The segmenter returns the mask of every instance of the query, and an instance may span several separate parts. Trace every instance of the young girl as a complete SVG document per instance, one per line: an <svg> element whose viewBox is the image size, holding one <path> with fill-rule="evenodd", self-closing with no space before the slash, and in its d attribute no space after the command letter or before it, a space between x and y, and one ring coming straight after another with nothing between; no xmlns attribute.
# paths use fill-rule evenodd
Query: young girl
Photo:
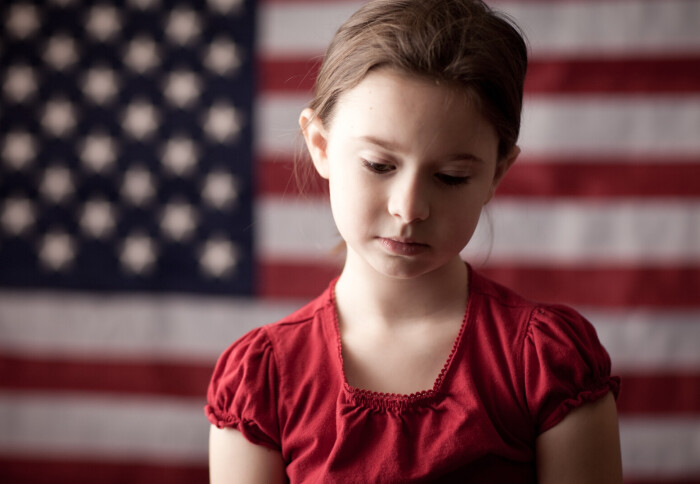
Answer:
<svg viewBox="0 0 700 484"><path fill-rule="evenodd" d="M420 482L517 483L621 483L620 451L615 400L619 381L610 375L610 360L589 323L568 307L533 303L480 275L460 259L460 252L470 240L483 208L520 152L517 144L527 52L517 29L478 0L377 0L368 2L340 28L327 51L311 105L301 113L300 124L316 171L328 180L332 214L348 251L343 271L318 298L282 321L254 330L235 342L220 358L210 384L206 412L211 423L210 470L213 483L397 483Z"/></svg>

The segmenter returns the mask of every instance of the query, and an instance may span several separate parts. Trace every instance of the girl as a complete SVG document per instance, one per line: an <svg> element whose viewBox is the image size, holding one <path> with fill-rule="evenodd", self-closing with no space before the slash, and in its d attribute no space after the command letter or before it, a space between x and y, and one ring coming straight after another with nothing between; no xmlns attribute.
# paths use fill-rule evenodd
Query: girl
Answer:
<svg viewBox="0 0 700 484"><path fill-rule="evenodd" d="M213 483L339 482L344 483L468 482L473 483L621 483L620 453L615 400L619 381L610 375L610 360L589 323L568 307L532 303L478 274L459 257L474 231L483 206L492 198L500 181L519 154L517 144L527 53L517 29L478 0L377 0L368 2L339 29L325 56L311 105L300 114L300 125L316 171L328 180L332 213L347 250L343 271L316 300L281 321L249 332L220 357L210 385L206 412L211 423L210 470Z"/></svg>

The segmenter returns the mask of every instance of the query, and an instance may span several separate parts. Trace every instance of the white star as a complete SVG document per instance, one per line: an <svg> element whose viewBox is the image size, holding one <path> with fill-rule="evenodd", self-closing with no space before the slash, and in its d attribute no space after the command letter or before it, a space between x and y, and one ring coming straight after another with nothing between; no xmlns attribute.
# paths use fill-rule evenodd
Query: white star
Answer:
<svg viewBox="0 0 700 484"><path fill-rule="evenodd" d="M97 5L92 7L89 12L85 27L88 33L95 39L103 42L108 41L113 38L116 33L120 30L122 22L119 13L115 7L110 5Z"/></svg>
<svg viewBox="0 0 700 484"><path fill-rule="evenodd" d="M91 101L99 105L102 105L112 100L117 93L119 84L119 81L115 71L107 67L95 67L88 70L83 79L83 91Z"/></svg>
<svg viewBox="0 0 700 484"><path fill-rule="evenodd" d="M121 194L127 201L136 206L141 206L153 198L155 191L153 177L149 171L142 167L137 166L128 169L125 173L121 188Z"/></svg>
<svg viewBox="0 0 700 484"><path fill-rule="evenodd" d="M205 202L214 207L221 210L229 207L235 203L238 197L240 186L240 182L230 174L221 170L220 172L210 172L206 177L202 191L202 197Z"/></svg>
<svg viewBox="0 0 700 484"><path fill-rule="evenodd" d="M24 198L14 197L5 200L0 221L6 233L16 236L22 235L34 224L35 218L35 210L31 200Z"/></svg>
<svg viewBox="0 0 700 484"><path fill-rule="evenodd" d="M159 64L160 56L157 45L152 38L141 36L133 39L129 44L124 55L124 63L133 71L142 74L152 69Z"/></svg>
<svg viewBox="0 0 700 484"><path fill-rule="evenodd" d="M224 75L238 69L242 63L241 52L236 44L224 38L219 38L210 43L204 59L204 65L210 70L220 75Z"/></svg>
<svg viewBox="0 0 700 484"><path fill-rule="evenodd" d="M142 274L151 270L155 262L157 255L157 249L152 239L145 235L139 234L132 234L125 239L121 249L120 258L122 265L127 271L138 274Z"/></svg>
<svg viewBox="0 0 700 484"><path fill-rule="evenodd" d="M182 137L176 137L167 141L163 149L162 162L167 169L172 173L178 176L183 176L189 173L196 164L198 153L197 147L194 142L190 139Z"/></svg>
<svg viewBox="0 0 700 484"><path fill-rule="evenodd" d="M113 207L108 201L96 199L87 202L84 207L80 219L80 225L84 233L94 238L103 238L110 235L114 229L115 225L115 219L116 215Z"/></svg>
<svg viewBox="0 0 700 484"><path fill-rule="evenodd" d="M200 250L200 266L206 275L217 278L225 277L234 270L238 262L239 256L237 248L228 240L224 238L213 238L208 240Z"/></svg>
<svg viewBox="0 0 700 484"><path fill-rule="evenodd" d="M180 108L184 108L191 104L200 94L200 79L196 74L190 71L185 71L181 70L170 73L170 74L165 82L164 93L169 102L175 106Z"/></svg>
<svg viewBox="0 0 700 484"><path fill-rule="evenodd" d="M41 119L42 126L48 134L57 137L62 137L72 131L76 123L76 113L72 103L65 99L54 99L47 102L45 106L43 115Z"/></svg>
<svg viewBox="0 0 700 484"><path fill-rule="evenodd" d="M199 34L201 29L200 20L196 12L190 9L181 7L176 7L170 14L166 22L165 31L166 35L174 42L180 45L186 45L193 41Z"/></svg>
<svg viewBox="0 0 700 484"><path fill-rule="evenodd" d="M63 70L74 64L78 58L77 46L74 39L64 34L59 34L50 38L45 48L43 57L46 62L54 68L58 70Z"/></svg>
<svg viewBox="0 0 700 484"><path fill-rule="evenodd" d="M10 34L17 38L23 39L27 38L36 32L40 25L39 13L35 5L24 3L18 3L11 6L5 23L5 27Z"/></svg>
<svg viewBox="0 0 700 484"><path fill-rule="evenodd" d="M142 100L131 102L125 110L122 123L123 128L133 137L140 140L150 137L159 126L159 115L154 105Z"/></svg>
<svg viewBox="0 0 700 484"><path fill-rule="evenodd" d="M23 102L36 92L37 86L36 74L31 67L24 65L11 65L7 71L3 88L6 95L9 99L15 102Z"/></svg>
<svg viewBox="0 0 700 484"><path fill-rule="evenodd" d="M52 231L44 236L43 240L40 245L39 252L39 257L44 266L53 271L60 271L67 268L72 262L75 256L76 248L75 241L66 233L62 231Z"/></svg>
<svg viewBox="0 0 700 484"><path fill-rule="evenodd" d="M2 157L8 167L20 171L27 167L33 161L36 154L36 141L33 136L26 132L16 131L7 134L5 138L2 153Z"/></svg>
<svg viewBox="0 0 700 484"><path fill-rule="evenodd" d="M103 172L113 164L116 158L117 147L115 142L110 136L103 134L90 134L83 142L80 157L84 164L93 171L99 173Z"/></svg>
<svg viewBox="0 0 700 484"><path fill-rule="evenodd" d="M170 238L176 241L181 241L191 236L196 228L197 218L197 214L191 205L183 202L170 202L164 209L161 216L160 226L164 233Z"/></svg>
<svg viewBox="0 0 700 484"><path fill-rule="evenodd" d="M128 0L128 4L132 6L141 10L147 10L153 8L159 4L159 0Z"/></svg>
<svg viewBox="0 0 700 484"><path fill-rule="evenodd" d="M74 185L71 172L66 167L60 166L51 166L45 170L39 189L42 196L46 199L54 203L62 203L74 190Z"/></svg>
<svg viewBox="0 0 700 484"><path fill-rule="evenodd" d="M242 114L229 104L217 103L209 109L205 116L204 125L204 130L209 137L216 141L222 143L236 138L241 130L244 119Z"/></svg>
<svg viewBox="0 0 700 484"><path fill-rule="evenodd" d="M235 13L240 13L242 10L244 0L208 0L208 3L213 10L217 11L222 14Z"/></svg>

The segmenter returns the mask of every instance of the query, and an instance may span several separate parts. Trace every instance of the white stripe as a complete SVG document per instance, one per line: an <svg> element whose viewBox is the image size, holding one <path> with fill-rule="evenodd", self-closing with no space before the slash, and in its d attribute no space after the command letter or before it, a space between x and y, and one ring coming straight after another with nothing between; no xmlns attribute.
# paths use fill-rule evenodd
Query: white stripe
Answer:
<svg viewBox="0 0 700 484"><path fill-rule="evenodd" d="M183 464L206 464L208 424L202 412L203 401L177 399L111 398L78 394L26 394L1 393L0 398L0 421L4 425L0 436L0 455L13 457L29 456L33 458L72 457L89 460L152 462L167 462ZM696 418L656 418L621 418L620 423L623 467L627 477L655 475L660 477L679 476L691 476L700 472L700 420Z"/></svg>
<svg viewBox="0 0 700 484"><path fill-rule="evenodd" d="M0 454L7 456L19 456L92 459L112 461L163 462L182 464L201 464L206 462L208 423L203 413L204 399L144 398L87 395L83 394L0 393L0 420L2 427L0 434Z"/></svg>
<svg viewBox="0 0 700 484"><path fill-rule="evenodd" d="M510 15L523 30L529 42L534 56L567 55L591 56L614 55L636 56L640 55L697 52L700 48L700 3L695 0L630 0L625 2L605 1L590 2L514 1L493 2L493 7ZM318 55L323 53L338 27L360 6L362 2L343 2L281 3L263 4L260 15L258 40L263 55L280 56Z"/></svg>
<svg viewBox="0 0 700 484"><path fill-rule="evenodd" d="M231 343L251 329L277 320L301 306L300 302L268 302L263 304L248 300L234 300L212 297L178 296L101 296L96 294L0 291L0 350L6 354L49 356L75 360L96 358L100 360L133 358L210 364Z"/></svg>
<svg viewBox="0 0 700 484"><path fill-rule="evenodd" d="M273 197L258 197L254 210L255 230L255 238L259 255L262 259L269 258L296 259L300 261L329 260L333 248L342 241L335 226L329 205L320 199L303 199L295 198L289 199Z"/></svg>
<svg viewBox="0 0 700 484"><path fill-rule="evenodd" d="M589 96L567 97L530 96L525 100L520 143L525 157L568 155L574 152L594 157L622 155L631 159L635 156L700 156L700 96L636 96L614 97ZM266 94L257 100L256 113L256 151L273 159L277 155L294 153L301 146L298 125L299 114L310 98L305 94Z"/></svg>
<svg viewBox="0 0 700 484"><path fill-rule="evenodd" d="M538 202L505 198L491 203L487 215L482 217L476 232L464 252L465 257L474 263L493 262L536 262L541 264L582 263L599 265L613 263L634 263L655 264L700 262L700 202L631 200L581 203L576 201ZM327 257L331 250L340 240L334 225L329 206L322 201L287 200L270 197L261 199L256 208L256 238L261 256L265 258L291 258L311 260Z"/></svg>
<svg viewBox="0 0 700 484"><path fill-rule="evenodd" d="M563 55L578 55L589 56L662 54L697 52L700 48L700 2L693 0L633 0L629 1L581 1L559 2L546 1L532 2L494 2L494 6L511 15L526 34L534 56Z"/></svg>
<svg viewBox="0 0 700 484"><path fill-rule="evenodd" d="M212 364L224 348L253 327L276 321L300 306L302 302L281 304L268 302L234 303L214 298L176 298L170 298L151 301L125 296L115 297L108 301L103 297L87 294L58 295L38 292L28 294L0 293L0 354L75 360L103 360L175 361L182 363ZM700 371L700 353L697 349L700 338L700 310L658 311L638 309L615 310L585 307L581 312L595 325L601 341L609 352L616 372L683 371Z"/></svg>
<svg viewBox="0 0 700 484"><path fill-rule="evenodd" d="M643 96L607 97L601 96L559 97L534 96L525 100L520 143L523 151L529 155L565 155L574 152L580 155L642 155L647 156L700 155L700 96L675 96L659 97Z"/></svg>
<svg viewBox="0 0 700 484"><path fill-rule="evenodd" d="M696 418L627 418L620 418L620 427L623 469L626 479L643 478L649 479L651 477L659 479L670 478L697 477L700 473L700 421Z"/></svg>
<svg viewBox="0 0 700 484"><path fill-rule="evenodd" d="M487 255L489 261L504 263L525 261L544 264L579 263L598 265L628 263L642 263L647 266L664 264L700 262L700 200L691 201L634 199L584 202L573 200L544 201L497 198L487 210L487 215L482 218L474 237L465 250L465 256L480 261Z"/></svg>
<svg viewBox="0 0 700 484"><path fill-rule="evenodd" d="M654 311L639 309L609 310L605 311L589 308L580 310L592 323L596 329L601 342L609 352L612 361L614 373L621 373L677 371L697 372L700 368L700 352L698 348L700 341L700 311Z"/></svg>

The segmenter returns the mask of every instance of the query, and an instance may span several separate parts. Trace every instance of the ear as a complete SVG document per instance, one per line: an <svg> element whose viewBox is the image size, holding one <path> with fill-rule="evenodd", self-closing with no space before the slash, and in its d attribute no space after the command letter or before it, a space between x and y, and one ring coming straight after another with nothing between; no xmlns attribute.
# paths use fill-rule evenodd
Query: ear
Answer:
<svg viewBox="0 0 700 484"><path fill-rule="evenodd" d="M299 118L299 122L306 144L306 145L315 167L320 176L326 179L329 179L329 171L327 153L327 133L322 122L312 109L306 107L302 112Z"/></svg>
<svg viewBox="0 0 700 484"><path fill-rule="evenodd" d="M493 181L489 191L488 196L484 204L487 204L493 197L501 181L510 167L512 166L521 152L520 148L516 144L507 156L497 161L496 168Z"/></svg>

